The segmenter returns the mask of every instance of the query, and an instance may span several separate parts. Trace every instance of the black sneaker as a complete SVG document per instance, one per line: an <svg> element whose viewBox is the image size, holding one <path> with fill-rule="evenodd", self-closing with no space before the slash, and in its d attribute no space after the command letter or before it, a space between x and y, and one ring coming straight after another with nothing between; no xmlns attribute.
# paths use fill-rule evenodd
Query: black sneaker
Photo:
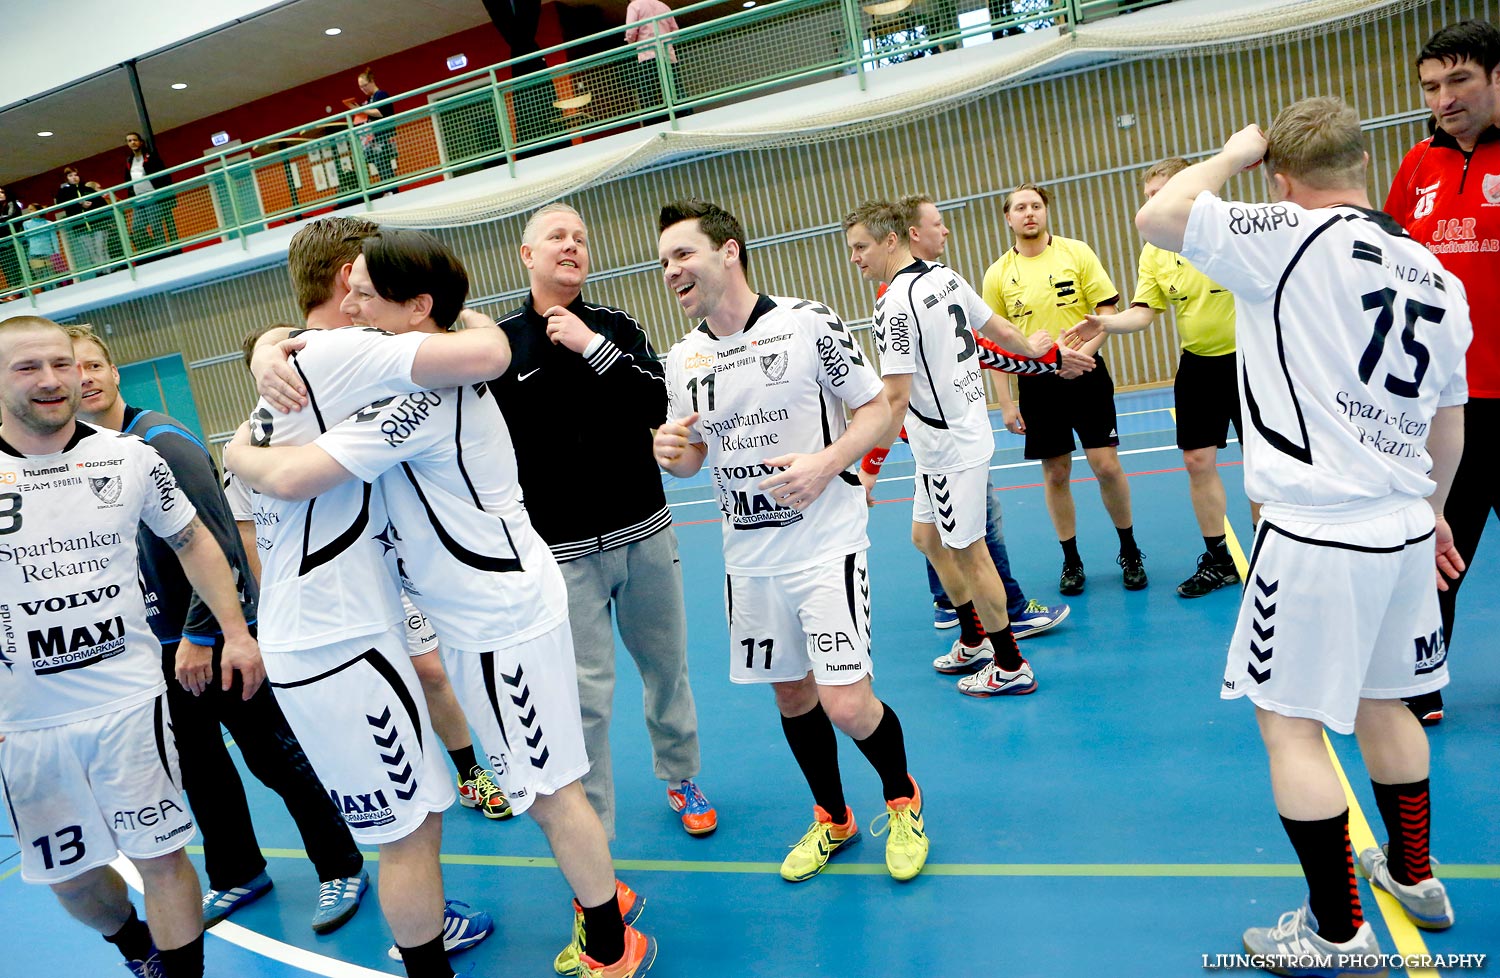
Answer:
<svg viewBox="0 0 1500 978"><path fill-rule="evenodd" d="M1076 596L1083 592L1086 579L1083 566L1080 562L1065 561L1059 580L1059 590L1061 594L1068 596Z"/></svg>
<svg viewBox="0 0 1500 978"><path fill-rule="evenodd" d="M1424 727L1431 727L1440 724L1444 718L1444 706L1441 691L1434 691L1403 699L1403 702Z"/></svg>
<svg viewBox="0 0 1500 978"><path fill-rule="evenodd" d="M1148 584L1148 578L1143 564L1144 556L1141 552L1137 551L1129 554L1121 553L1116 560L1123 570L1123 580L1125 589L1132 591L1144 589Z"/></svg>
<svg viewBox="0 0 1500 978"><path fill-rule="evenodd" d="M1177 591L1180 596L1187 598L1201 597L1221 588L1240 583L1240 577L1232 561L1224 561L1212 553L1204 552L1199 558L1196 572L1189 578L1177 586Z"/></svg>

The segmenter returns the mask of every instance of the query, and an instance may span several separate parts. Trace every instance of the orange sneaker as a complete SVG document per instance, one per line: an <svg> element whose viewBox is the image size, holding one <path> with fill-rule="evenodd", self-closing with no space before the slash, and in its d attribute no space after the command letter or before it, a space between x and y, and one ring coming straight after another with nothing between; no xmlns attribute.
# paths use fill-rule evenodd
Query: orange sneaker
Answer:
<svg viewBox="0 0 1500 978"><path fill-rule="evenodd" d="M859 832L852 809L848 807L846 822L836 825L826 810L814 805L815 819L799 842L794 845L782 864L780 871L782 878L790 882L800 882L811 878L821 872L831 856L845 845L857 841Z"/></svg>
<svg viewBox="0 0 1500 978"><path fill-rule="evenodd" d="M573 902L574 917L573 934L569 943L554 959L554 970L560 975L574 975L578 968L583 940L583 915L581 907L575 898ZM638 920L644 909L645 899L617 878L616 883L616 895L624 923L628 926Z"/></svg>
<svg viewBox="0 0 1500 978"><path fill-rule="evenodd" d="M717 828L717 818L716 811L710 804L692 779L683 779L680 789L669 788L667 793L669 805L674 812L680 812L683 825L688 834L698 836L710 834Z"/></svg>
<svg viewBox="0 0 1500 978"><path fill-rule="evenodd" d="M655 939L642 934L628 925L625 929L625 950L620 959L612 964L601 964L586 954L581 954L576 975L580 978L637 978L648 973L654 963L658 948Z"/></svg>

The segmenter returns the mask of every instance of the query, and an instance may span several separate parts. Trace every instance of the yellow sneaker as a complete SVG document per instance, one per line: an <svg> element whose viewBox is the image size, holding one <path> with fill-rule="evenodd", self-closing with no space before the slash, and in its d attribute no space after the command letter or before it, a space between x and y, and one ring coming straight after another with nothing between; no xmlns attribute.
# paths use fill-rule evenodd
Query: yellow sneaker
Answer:
<svg viewBox="0 0 1500 978"><path fill-rule="evenodd" d="M567 946L554 959L554 971L560 975L574 975L578 971L584 934L582 910L575 898L573 902L574 916L572 938ZM628 926L638 920L644 910L645 898L640 896L626 884L617 879L616 884L616 894L624 923Z"/></svg>
<svg viewBox="0 0 1500 978"><path fill-rule="evenodd" d="M459 776L457 784L458 799L463 807L477 809L487 818L493 820L509 820L514 814L503 791L493 782L491 772L483 768L476 766L470 773L470 777Z"/></svg>
<svg viewBox="0 0 1500 978"><path fill-rule="evenodd" d="M910 880L919 874L925 865L929 850L929 841L924 829L921 792L914 779L911 779L913 793L911 797L888 801L884 812L871 823L871 835L878 836L888 832L885 855L887 869L892 877L901 881ZM878 828L881 819L886 819Z"/></svg>
<svg viewBox="0 0 1500 978"><path fill-rule="evenodd" d="M847 818L844 823L836 825L826 810L814 805L815 819L799 842L795 844L781 865L780 872L783 879L793 883L807 880L821 872L832 855L844 846L858 840L858 830L852 809L847 809Z"/></svg>

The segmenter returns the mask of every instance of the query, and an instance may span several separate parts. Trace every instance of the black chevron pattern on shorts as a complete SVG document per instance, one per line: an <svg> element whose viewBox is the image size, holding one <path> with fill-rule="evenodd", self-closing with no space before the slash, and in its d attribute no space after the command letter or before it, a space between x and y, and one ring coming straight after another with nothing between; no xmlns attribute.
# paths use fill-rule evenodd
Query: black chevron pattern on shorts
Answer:
<svg viewBox="0 0 1500 978"><path fill-rule="evenodd" d="M1247 661L1247 673L1258 685L1267 682L1271 677L1270 661L1274 652L1272 641L1275 634L1274 616L1278 607L1274 597L1279 587L1279 581L1268 582L1257 573L1248 596L1253 603L1254 611L1250 625L1254 636L1248 645L1254 661ZM1257 661L1264 669L1256 669Z"/></svg>
<svg viewBox="0 0 1500 978"><path fill-rule="evenodd" d="M516 691L508 694L512 702L518 709L526 711L518 715L518 720L525 729L524 739L528 747L532 752L529 757L530 765L539 770L543 770L550 756L550 749L543 743L544 731L539 722L536 706L531 703L530 685L524 681L524 668L518 664L515 675L508 675L501 671L501 678L505 684Z"/></svg>
<svg viewBox="0 0 1500 978"><path fill-rule="evenodd" d="M407 757L404 745L397 743L400 732L394 722L391 709L388 705L379 716L366 715L367 722L372 729L371 738L380 750L380 759L387 769L387 777L396 786L394 790L397 797L403 800L410 800L415 794L419 785L414 769Z"/></svg>
<svg viewBox="0 0 1500 978"><path fill-rule="evenodd" d="M951 501L951 493L947 476L931 476L931 491L935 509L943 529L951 533L956 528L956 520L953 515L954 507Z"/></svg>

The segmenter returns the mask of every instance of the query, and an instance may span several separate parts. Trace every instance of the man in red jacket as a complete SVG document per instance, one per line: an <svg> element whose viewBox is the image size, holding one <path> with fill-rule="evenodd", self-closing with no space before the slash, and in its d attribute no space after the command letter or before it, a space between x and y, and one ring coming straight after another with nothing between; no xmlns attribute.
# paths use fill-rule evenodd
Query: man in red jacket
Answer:
<svg viewBox="0 0 1500 978"><path fill-rule="evenodd" d="M1439 30L1420 51L1416 63L1422 89L1438 129L1408 152L1393 182L1384 209L1461 280L1467 292L1473 323L1473 340L1466 356L1470 399L1464 412L1467 432L1491 432L1500 420L1500 280L1494 273L1500 258L1500 130L1494 123L1500 103L1500 29L1490 23L1470 19ZM1471 435L1444 511L1463 561L1471 563L1491 510L1500 515L1500 485L1488 476L1485 458L1490 440ZM1426 726L1443 719L1442 694L1435 692L1409 700L1407 704ZM1465 577L1461 575L1439 594L1446 643L1451 642L1457 592Z"/></svg>

